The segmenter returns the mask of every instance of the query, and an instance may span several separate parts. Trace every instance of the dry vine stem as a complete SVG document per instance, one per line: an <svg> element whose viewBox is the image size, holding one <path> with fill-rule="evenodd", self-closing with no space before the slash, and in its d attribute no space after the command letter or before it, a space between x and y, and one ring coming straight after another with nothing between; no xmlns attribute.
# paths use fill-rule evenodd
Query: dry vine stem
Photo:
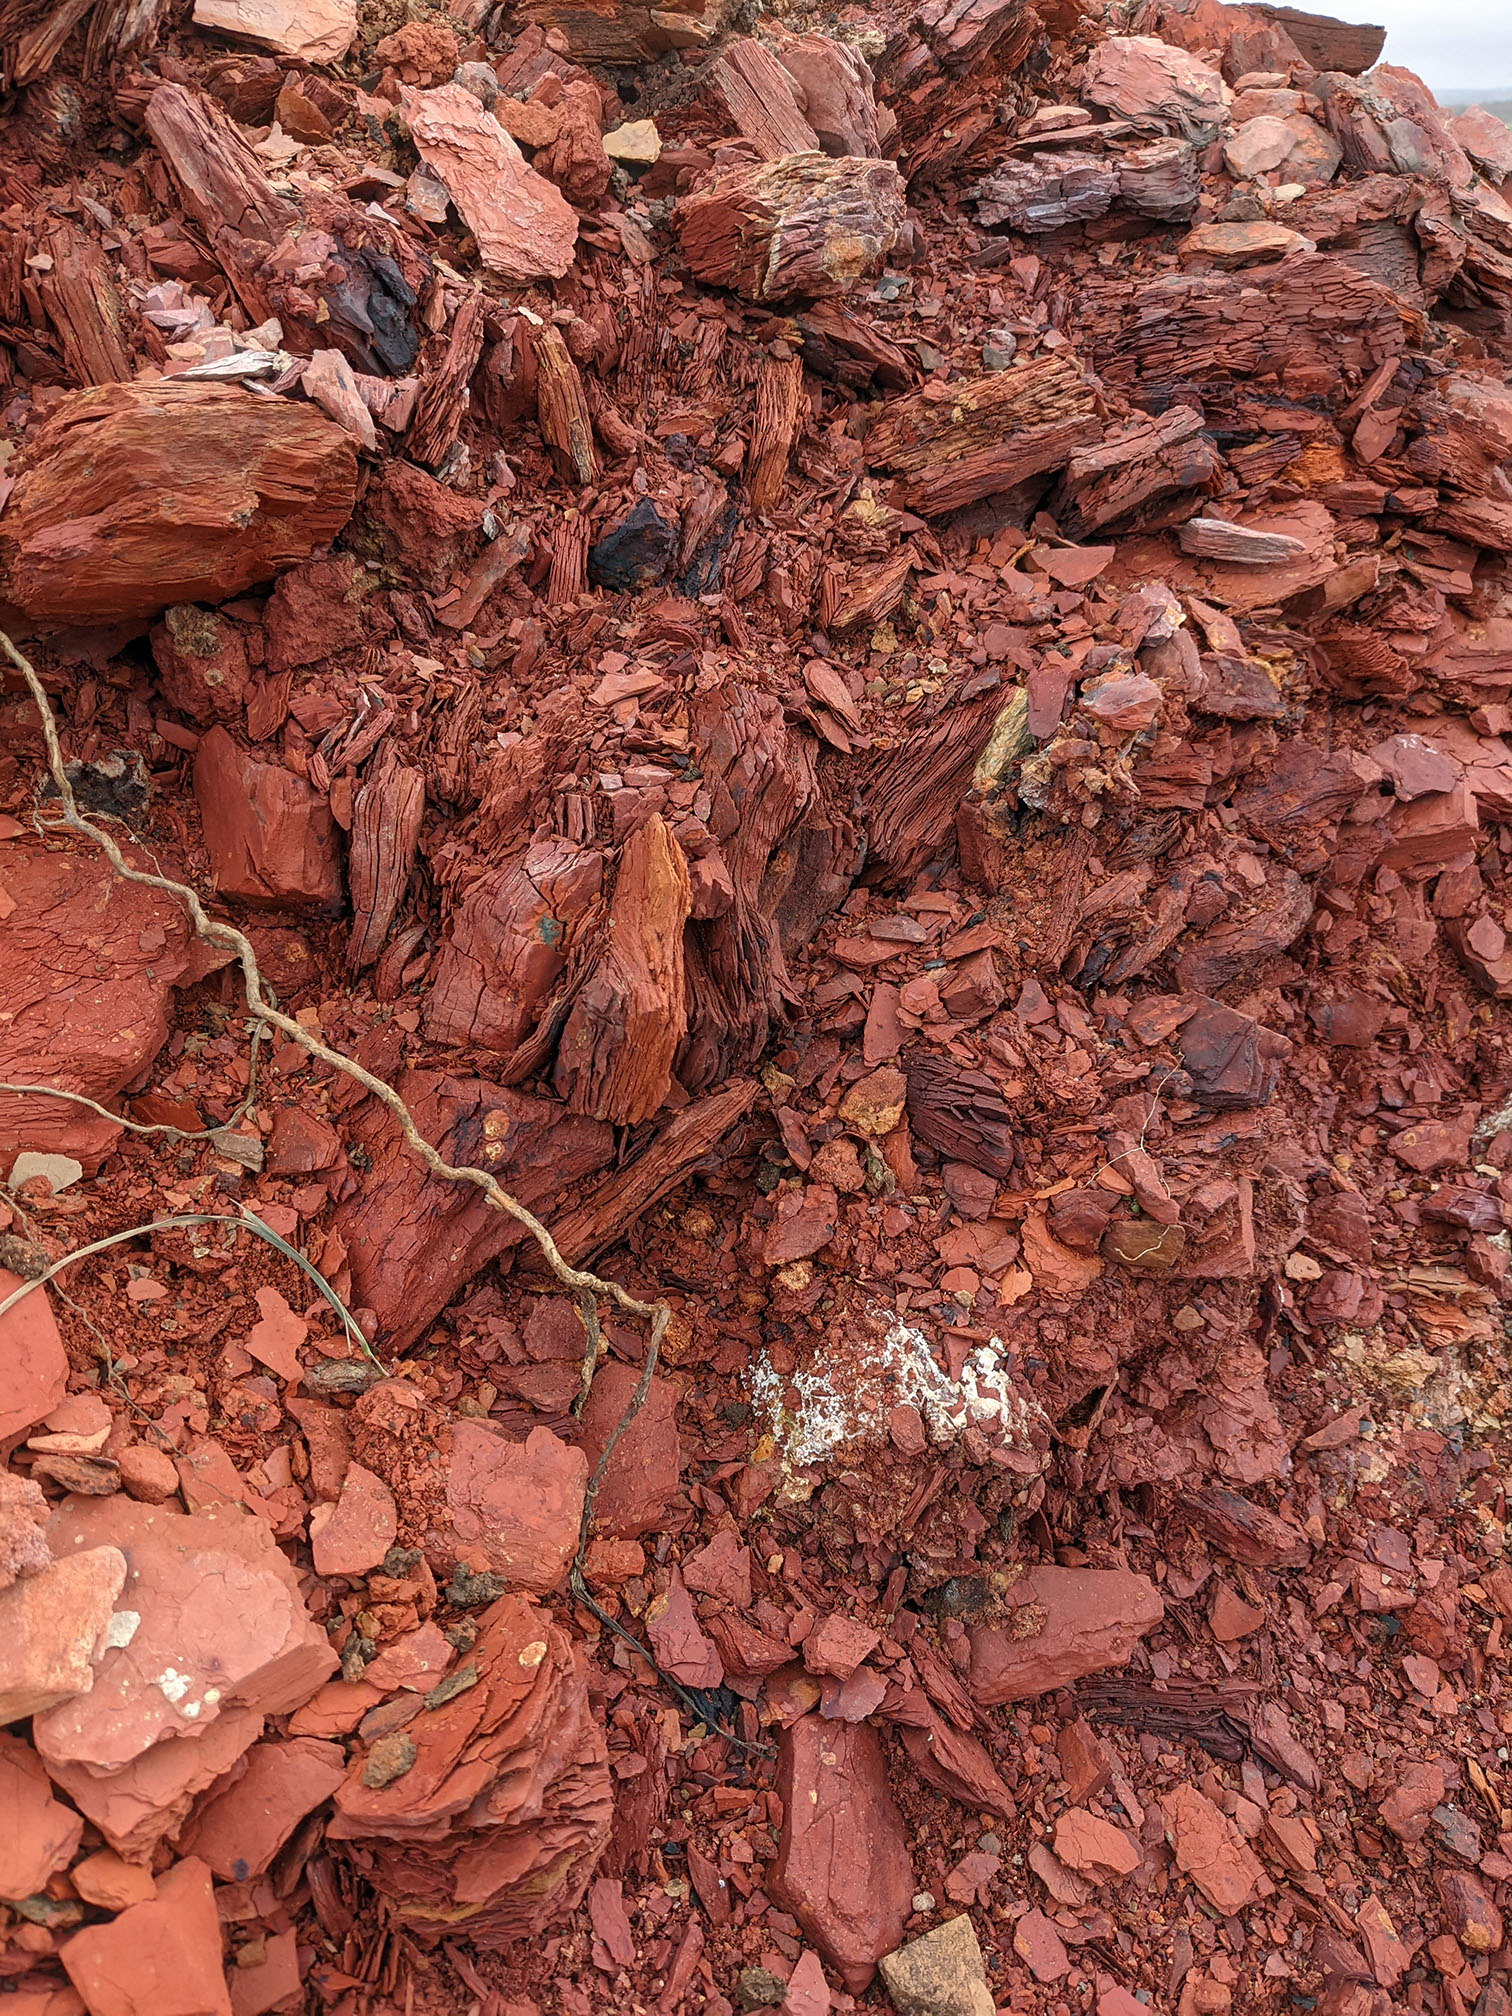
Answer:
<svg viewBox="0 0 1512 2016"><path fill-rule="evenodd" d="M391 1086L267 1002L253 946L240 931L207 915L197 893L188 885L131 867L112 837L80 812L67 774L49 699L33 666L1 629L0 649L21 674L39 711L51 775L64 809L55 825L92 839L121 879L168 893L185 907L198 937L230 948L240 960L247 1003L254 1015L377 1097L397 1121L407 1145L431 1173L448 1181L470 1184L531 1234L555 1276L576 1298L586 1333L582 1398L586 1398L602 1345L596 1304L603 1298L649 1324L647 1350L635 1391L602 1450L586 1492L577 1561L573 1573L575 1592L582 1587L581 1564L597 1490L613 1448L644 1402L671 1312L666 1302L644 1303L617 1284L572 1266L564 1259L546 1225L481 1168L450 1165L422 1136L406 1104Z"/></svg>

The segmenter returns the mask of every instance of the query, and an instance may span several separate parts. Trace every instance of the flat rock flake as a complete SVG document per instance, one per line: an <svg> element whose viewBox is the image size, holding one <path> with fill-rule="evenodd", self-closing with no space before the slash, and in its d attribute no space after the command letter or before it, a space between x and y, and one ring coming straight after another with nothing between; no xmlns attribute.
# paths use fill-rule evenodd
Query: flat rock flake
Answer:
<svg viewBox="0 0 1512 2016"><path fill-rule="evenodd" d="M75 795L139 871L182 881L245 935L282 1010L394 1088L448 1163L486 1170L549 1226L562 1254L671 1311L645 1391L643 1327L603 1305L598 1352L521 1224L419 1165L381 1103L244 1010L238 965L165 888L124 880L58 814L32 695L8 670L0 705L0 1703L0 1977L20 2016L512 2016L847 2011L1501 2016L1512 1995L1504 1318L1512 1195L1512 136L1491 109L1445 110L1368 27L1251 3L873 8L836 21L556 4L402 20L332 0L198 0L192 11L40 4L7 29L0 227L0 622L37 668Z"/></svg>

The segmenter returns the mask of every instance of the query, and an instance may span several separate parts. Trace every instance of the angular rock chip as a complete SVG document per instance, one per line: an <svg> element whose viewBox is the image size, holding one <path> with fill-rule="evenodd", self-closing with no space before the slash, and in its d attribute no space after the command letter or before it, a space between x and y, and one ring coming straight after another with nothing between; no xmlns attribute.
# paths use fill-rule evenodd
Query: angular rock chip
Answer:
<svg viewBox="0 0 1512 2016"><path fill-rule="evenodd" d="M57 1086L109 1105L123 1087L142 1072L167 1039L170 990L197 981L225 960L196 938L180 904L154 891L120 881L96 850L33 847L18 839L6 847L5 888L13 906L0 921L0 968L6 975L7 1017L0 1025L0 1080ZM64 1152L77 1158L91 1174L120 1134L116 1124L57 1098L0 1092L0 1170L8 1170L17 1150ZM4 1321L38 1320L30 1296ZM128 846L127 860L144 869L152 864Z"/></svg>
<svg viewBox="0 0 1512 2016"><path fill-rule="evenodd" d="M20 1580L0 1594L0 1725L49 1711L88 1693L95 1683L95 1656L106 1637L128 1571L125 1556L113 1546L85 1547L54 1560L43 1572Z"/></svg>
<svg viewBox="0 0 1512 2016"><path fill-rule="evenodd" d="M982 1952L970 1917L965 1912L880 1960L881 1977L898 2016L993 2016L995 2001L987 1982Z"/></svg>
<svg viewBox="0 0 1512 2016"><path fill-rule="evenodd" d="M201 739L195 761L194 781L206 846L217 885L223 893L258 905L315 905L332 909L342 902L343 884L337 831L327 800L307 782L280 765L261 762L237 746L225 729L215 726Z"/></svg>
<svg viewBox="0 0 1512 2016"><path fill-rule="evenodd" d="M54 1516L50 1538L58 1556L74 1561L88 1548L121 1550L127 1570L119 1608L134 1623L104 1655L91 1693L36 1718L34 1740L48 1765L76 1763L103 1774L130 1763L160 1742L199 1735L233 1707L280 1715L300 1705L335 1668L337 1656L305 1609L296 1575L264 1523L237 1508L216 1506L190 1516L117 1496L102 1500L66 1500Z"/></svg>
<svg viewBox="0 0 1512 2016"><path fill-rule="evenodd" d="M346 1774L346 1756L339 1744L307 1738L257 1743L246 1753L229 1785L215 1790L201 1803L177 1838L178 1852L199 1857L220 1881L243 1883L263 1874L299 1822L334 1793Z"/></svg>
<svg viewBox="0 0 1512 2016"><path fill-rule="evenodd" d="M93 2016L234 2016L222 1964L221 1930L210 1874L204 1863L191 1856L175 1864L158 1882L156 1899L123 1910L110 1924L89 1926L68 1939L59 1950L63 1966Z"/></svg>
<svg viewBox="0 0 1512 2016"><path fill-rule="evenodd" d="M345 55L358 30L356 0L196 0L192 17L194 24L308 64L335 64Z"/></svg>
<svg viewBox="0 0 1512 2016"><path fill-rule="evenodd" d="M604 1535L630 1540L663 1524L669 1502L678 1487L682 1458L676 1422L676 1390L670 1382L653 1377L644 1405L615 1443L595 1498L593 1530ZM635 1368L610 1360L599 1369L581 1419L581 1447L592 1469L624 1412L639 1377Z"/></svg>
<svg viewBox="0 0 1512 2016"><path fill-rule="evenodd" d="M1272 1888L1261 1865L1235 1823L1193 1785L1180 1783L1161 1802L1167 1832L1178 1866L1191 1878L1208 1902L1224 1916L1233 1916Z"/></svg>
<svg viewBox="0 0 1512 2016"><path fill-rule="evenodd" d="M361 1464L350 1464L336 1502L318 1504L310 1511L309 1527L314 1565L317 1573L355 1578L366 1574L382 1561L397 1537L398 1523L394 1497L386 1484Z"/></svg>
<svg viewBox="0 0 1512 2016"><path fill-rule="evenodd" d="M421 158L445 186L452 201L476 239L482 264L509 282L562 277L572 264L579 219L561 192L527 164L517 144L492 115L462 86L450 84L427 91L401 88L400 103L414 144Z"/></svg>
<svg viewBox="0 0 1512 2016"><path fill-rule="evenodd" d="M79 1815L53 1798L43 1765L30 1745L12 1736L0 1736L0 1806L5 1822L0 1838L0 1899L24 1899L41 1891L54 1871L67 1866L78 1847L84 1823Z"/></svg>
<svg viewBox="0 0 1512 2016"><path fill-rule="evenodd" d="M569 1448L545 1427L534 1428L521 1444L509 1441L479 1420L458 1419L451 1425L447 1456L445 1513L426 1537L426 1551L437 1574L447 1573L458 1560L469 1569L502 1575L511 1587L543 1595L559 1584L576 1549L590 1462L583 1450Z"/></svg>
<svg viewBox="0 0 1512 2016"><path fill-rule="evenodd" d="M1161 1621L1165 1608L1153 1582L1125 1570L1041 1568L1034 1569L1009 1591L1017 1606L1012 1627L976 1626L968 1632L971 1647L970 1688L974 1697L987 1705L1027 1698L1061 1687L1086 1674L1125 1664L1138 1640Z"/></svg>
<svg viewBox="0 0 1512 2016"><path fill-rule="evenodd" d="M895 1947L911 1909L915 1886L904 1826L888 1791L886 1765L877 1736L869 1725L825 1721L808 1714L784 1731L780 1740L777 1782L785 1816L776 1856L767 1881L773 1898L794 1916L821 1956L837 1969L849 1990L858 1995L870 1984L880 1958Z"/></svg>

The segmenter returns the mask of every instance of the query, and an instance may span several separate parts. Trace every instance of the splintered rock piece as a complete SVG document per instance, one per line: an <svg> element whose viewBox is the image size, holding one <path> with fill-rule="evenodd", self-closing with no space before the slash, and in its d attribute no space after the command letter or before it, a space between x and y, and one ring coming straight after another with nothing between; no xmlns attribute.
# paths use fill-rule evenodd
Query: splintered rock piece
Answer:
<svg viewBox="0 0 1512 2016"><path fill-rule="evenodd" d="M4 1816L4 1828L0 1835L0 1899L21 1899L40 1892L54 1871L67 1866L78 1847L84 1823L79 1815L52 1797L51 1787L41 1763L31 1746L12 1736L0 1736L0 1811Z"/></svg>
<svg viewBox="0 0 1512 2016"><path fill-rule="evenodd" d="M848 1724L806 1715L782 1733L776 1783L785 1816L777 1854L768 1874L772 1898L797 1919L807 1938L838 1971L850 1993L859 1994L871 1983L879 1958L894 1947L911 1912L915 1886L903 1824L888 1792L886 1764L877 1735L868 1724Z"/></svg>
<svg viewBox="0 0 1512 2016"><path fill-rule="evenodd" d="M280 765L261 762L237 746L224 728L216 726L203 736L196 754L194 780L207 851L220 892L260 905L340 905L343 889L336 828L327 800L307 782Z"/></svg>
<svg viewBox="0 0 1512 2016"><path fill-rule="evenodd" d="M972 1920L963 1913L880 1960L881 1975L897 2016L993 2016L995 2001L987 1983L984 1961Z"/></svg>
<svg viewBox="0 0 1512 2016"><path fill-rule="evenodd" d="M52 1412L64 1397L69 1364L53 1315L45 1287L37 1286L0 1319L0 1444L25 1433ZM0 1268L0 1302L23 1285L20 1277Z"/></svg>
<svg viewBox="0 0 1512 2016"><path fill-rule="evenodd" d="M896 241L905 208L906 184L893 162L807 152L715 173L677 202L673 221L685 259L699 279L729 287L752 301L778 301L797 295L820 297L843 294L878 266Z"/></svg>
<svg viewBox="0 0 1512 2016"><path fill-rule="evenodd" d="M346 1774L346 1756L340 1744L307 1738L258 1743L247 1753L240 1775L223 1790L214 1791L200 1806L175 1843L180 1852L200 1857L216 1877L225 1882L246 1882L262 1874L301 1820L332 1795Z"/></svg>
<svg viewBox="0 0 1512 2016"><path fill-rule="evenodd" d="M196 0L192 17L194 24L311 65L337 63L345 55L358 30L356 0Z"/></svg>
<svg viewBox="0 0 1512 2016"><path fill-rule="evenodd" d="M348 520L355 499L357 460L350 438L309 405L259 396L240 387L170 379L99 385L63 395L38 429L0 525L0 600L14 601L30 618L84 624L153 617L173 603L225 601L330 543Z"/></svg>
<svg viewBox="0 0 1512 2016"><path fill-rule="evenodd" d="M474 237L484 266L511 282L563 277L572 263L578 228L578 217L559 190L527 164L516 142L465 87L451 84L427 91L400 87L401 108L417 152L443 184Z"/></svg>
<svg viewBox="0 0 1512 2016"><path fill-rule="evenodd" d="M397 1513L393 1494L379 1477L355 1462L348 1469L337 1502L316 1504L308 1518L315 1573L356 1578L366 1574L382 1561L397 1536Z"/></svg>
<svg viewBox="0 0 1512 2016"><path fill-rule="evenodd" d="M1009 1593L1017 1606L1011 1627L979 1626L968 1631L971 1649L970 1690L976 1699L988 1705L1032 1697L1063 1686L1089 1673L1124 1665L1138 1640L1161 1621L1165 1608L1153 1582L1125 1570L1041 1568L1026 1575Z"/></svg>
<svg viewBox="0 0 1512 2016"><path fill-rule="evenodd" d="M437 1573L447 1573L457 1560L470 1569L503 1575L510 1587L544 1594L558 1585L576 1549L590 1461L582 1449L570 1449L545 1427L534 1428L522 1443L508 1442L481 1421L459 1418L451 1425L447 1458L445 1519L426 1537L427 1552Z"/></svg>
<svg viewBox="0 0 1512 2016"><path fill-rule="evenodd" d="M15 1722L88 1694L95 1681L95 1652L105 1639L127 1572L127 1561L114 1546L98 1546L67 1553L38 1575L27 1576L0 1594L0 1725Z"/></svg>
<svg viewBox="0 0 1512 2016"><path fill-rule="evenodd" d="M129 1907L108 1924L89 1926L66 1941L59 1950L63 1966L92 2016L233 2016L222 1963L221 1929L210 1873L203 1862L191 1856L177 1863L158 1880L156 1899Z"/></svg>

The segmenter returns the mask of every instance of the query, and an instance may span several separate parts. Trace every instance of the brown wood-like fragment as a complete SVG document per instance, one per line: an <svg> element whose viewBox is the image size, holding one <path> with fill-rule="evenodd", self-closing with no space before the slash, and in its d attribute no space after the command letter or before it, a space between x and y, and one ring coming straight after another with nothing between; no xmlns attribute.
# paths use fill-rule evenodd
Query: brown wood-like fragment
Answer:
<svg viewBox="0 0 1512 2016"><path fill-rule="evenodd" d="M413 865L425 808L424 774L389 757L377 765L354 799L348 870L353 922L348 948L348 964L357 972L372 964L381 954Z"/></svg>
<svg viewBox="0 0 1512 2016"><path fill-rule="evenodd" d="M787 155L821 151L819 139L798 107L791 77L772 53L748 36L731 40L708 72L710 88L722 102L738 133L751 142L765 161L776 161Z"/></svg>
<svg viewBox="0 0 1512 2016"><path fill-rule="evenodd" d="M560 1250L572 1265L589 1265L594 1257L619 1241L660 1198L676 1186L724 1137L761 1094L759 1081L742 1077L682 1109L626 1167L601 1180L576 1206L557 1218L553 1230Z"/></svg>
<svg viewBox="0 0 1512 2016"><path fill-rule="evenodd" d="M803 295L819 297L847 292L859 279L875 270L896 241L904 213L905 183L892 162L848 157L835 160L816 152L790 155L773 162L735 167L712 175L676 204L674 221L682 251L695 275L712 284L727 286L753 301L777 301Z"/></svg>
<svg viewBox="0 0 1512 2016"><path fill-rule="evenodd" d="M439 365L422 388L405 443L412 460L434 469L439 466L455 442L468 406L468 388L481 351L484 334L484 300L480 293L466 297L456 310L446 351Z"/></svg>
<svg viewBox="0 0 1512 2016"><path fill-rule="evenodd" d="M535 333L537 409L540 431L562 479L587 484L596 480L598 469L591 418L580 373L560 330L551 325Z"/></svg>
<svg viewBox="0 0 1512 2016"><path fill-rule="evenodd" d="M51 272L42 278L39 289L49 319L57 333L70 370L85 386L128 381L133 377L132 359L123 324L122 305L103 252L66 223L60 223L49 236L48 247L53 263Z"/></svg>
<svg viewBox="0 0 1512 2016"><path fill-rule="evenodd" d="M259 397L242 388L168 379L91 387L61 399L28 445L26 463L0 523L0 594L37 619L82 622L153 616L174 603L220 603L328 545L345 524L355 500L357 463L351 440L310 405Z"/></svg>
<svg viewBox="0 0 1512 2016"><path fill-rule="evenodd" d="M759 513L774 509L781 496L792 447L798 433L803 402L803 366L800 357L782 360L768 359L758 383L751 438L749 487L752 507Z"/></svg>
<svg viewBox="0 0 1512 2016"><path fill-rule="evenodd" d="M602 952L578 991L559 1042L553 1084L572 1112L627 1125L650 1117L664 1103L671 1086L672 1065L687 1025L682 933L691 911L691 885L682 852L662 817L657 814L627 842L622 853Z"/></svg>

